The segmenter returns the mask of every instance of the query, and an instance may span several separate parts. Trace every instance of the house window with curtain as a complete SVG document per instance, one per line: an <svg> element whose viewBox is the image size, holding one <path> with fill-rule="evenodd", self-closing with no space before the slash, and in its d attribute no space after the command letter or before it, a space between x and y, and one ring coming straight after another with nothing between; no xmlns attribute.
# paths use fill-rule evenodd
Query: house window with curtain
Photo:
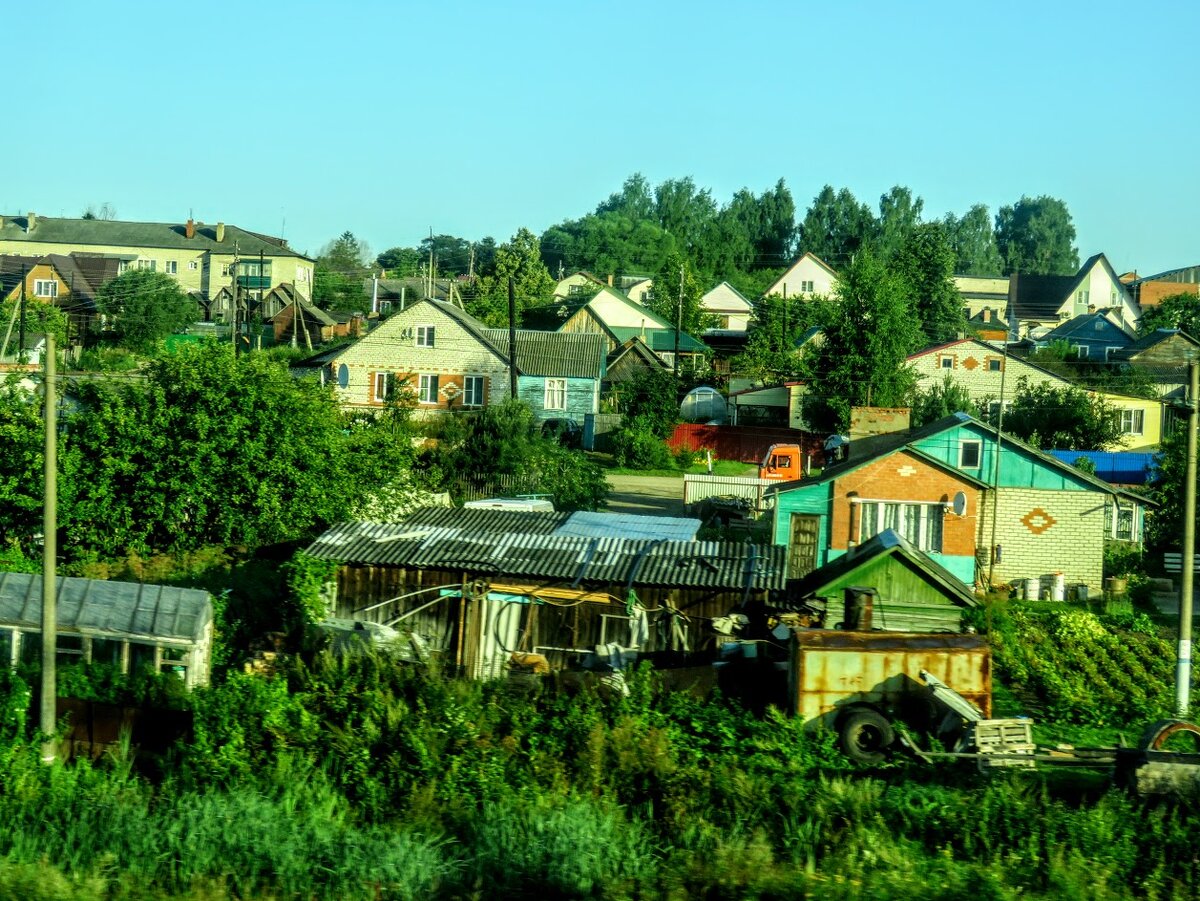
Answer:
<svg viewBox="0 0 1200 901"><path fill-rule="evenodd" d="M431 374L420 374L419 379L418 401L423 404L438 404L438 376Z"/></svg>
<svg viewBox="0 0 1200 901"><path fill-rule="evenodd" d="M566 410L566 378L546 378L544 408L548 410Z"/></svg>
<svg viewBox="0 0 1200 901"><path fill-rule="evenodd" d="M944 505L940 502L928 503L908 503L877 501L866 501L857 505L859 509L859 541L863 542L889 528L895 531L916 547L925 552L941 552L942 545Z"/></svg>
<svg viewBox="0 0 1200 901"><path fill-rule="evenodd" d="M464 377L463 406L472 407L484 406L484 377L476 375L469 375Z"/></svg>
<svg viewBox="0 0 1200 901"><path fill-rule="evenodd" d="M1144 411L1139 409L1122 409L1119 414L1120 416L1120 427L1122 434L1139 435L1143 434L1144 426Z"/></svg>
<svg viewBox="0 0 1200 901"><path fill-rule="evenodd" d="M373 385L373 400L378 403L382 403L386 401L390 392L391 382L391 373L375 373Z"/></svg>
<svg viewBox="0 0 1200 901"><path fill-rule="evenodd" d="M35 280L34 287L34 296L41 298L52 298L57 297L58 291L58 282L52 279L48 280L40 280Z"/></svg>

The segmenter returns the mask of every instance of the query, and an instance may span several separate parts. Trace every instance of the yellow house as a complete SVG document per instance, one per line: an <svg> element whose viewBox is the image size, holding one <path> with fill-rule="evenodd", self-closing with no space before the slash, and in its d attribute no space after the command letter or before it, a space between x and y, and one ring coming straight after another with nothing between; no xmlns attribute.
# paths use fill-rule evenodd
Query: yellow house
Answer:
<svg viewBox="0 0 1200 901"><path fill-rule="evenodd" d="M1114 409L1119 420L1122 434L1119 446L1120 450L1133 451L1147 451L1156 450L1161 442L1163 434L1164 404L1162 400L1157 398L1152 399L1097 391L1088 391L1089 395L1101 398Z"/></svg>
<svg viewBox="0 0 1200 901"><path fill-rule="evenodd" d="M312 293L314 261L288 247L283 239L256 233L222 223L207 225L189 219L186 223L151 223L43 217L31 212L23 216L0 216L0 254L33 257L60 255L116 258L118 273L134 268L163 272L177 279L182 287L195 295L203 306L219 315L223 311L213 306L223 291L228 297L236 273L240 296L251 303L283 284L294 286L295 293L308 300Z"/></svg>

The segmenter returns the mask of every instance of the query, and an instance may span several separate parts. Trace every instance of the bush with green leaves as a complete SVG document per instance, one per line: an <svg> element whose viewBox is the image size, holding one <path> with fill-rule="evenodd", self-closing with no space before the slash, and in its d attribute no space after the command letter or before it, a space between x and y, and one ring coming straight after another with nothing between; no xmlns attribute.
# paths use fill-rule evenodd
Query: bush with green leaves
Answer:
<svg viewBox="0 0 1200 901"><path fill-rule="evenodd" d="M611 434L614 461L618 466L634 469L673 469L675 465L670 449L655 431L653 422L648 416L638 416L627 420Z"/></svg>

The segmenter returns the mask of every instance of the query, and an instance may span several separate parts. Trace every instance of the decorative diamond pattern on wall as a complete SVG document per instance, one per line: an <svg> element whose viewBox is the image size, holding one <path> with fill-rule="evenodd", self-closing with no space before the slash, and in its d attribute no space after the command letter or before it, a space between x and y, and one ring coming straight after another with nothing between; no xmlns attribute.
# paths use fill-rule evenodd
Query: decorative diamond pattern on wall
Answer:
<svg viewBox="0 0 1200 901"><path fill-rule="evenodd" d="M1041 508L1037 507L1027 513L1021 520L1028 530L1035 535L1039 535L1045 532L1056 524L1057 520Z"/></svg>
<svg viewBox="0 0 1200 901"><path fill-rule="evenodd" d="M972 371L981 364L973 357L967 357L961 365L969 371Z"/></svg>
<svg viewBox="0 0 1200 901"><path fill-rule="evenodd" d="M911 465L905 464L897 469L897 474L902 477L908 477L917 473L917 469Z"/></svg>

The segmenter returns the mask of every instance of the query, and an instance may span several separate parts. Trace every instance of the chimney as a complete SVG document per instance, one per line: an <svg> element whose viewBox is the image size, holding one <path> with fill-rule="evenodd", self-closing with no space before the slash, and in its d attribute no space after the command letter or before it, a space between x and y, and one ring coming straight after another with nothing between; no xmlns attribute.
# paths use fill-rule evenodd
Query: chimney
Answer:
<svg viewBox="0 0 1200 901"><path fill-rule="evenodd" d="M219 244L224 241L225 233L225 224L219 221L216 225L216 240Z"/></svg>
<svg viewBox="0 0 1200 901"><path fill-rule="evenodd" d="M37 215L31 211L27 213L27 220L26 233L31 232L35 228L37 221Z"/></svg>
<svg viewBox="0 0 1200 901"><path fill-rule="evenodd" d="M194 219L189 218L186 223L186 237L190 239L194 238L196 229Z"/></svg>

